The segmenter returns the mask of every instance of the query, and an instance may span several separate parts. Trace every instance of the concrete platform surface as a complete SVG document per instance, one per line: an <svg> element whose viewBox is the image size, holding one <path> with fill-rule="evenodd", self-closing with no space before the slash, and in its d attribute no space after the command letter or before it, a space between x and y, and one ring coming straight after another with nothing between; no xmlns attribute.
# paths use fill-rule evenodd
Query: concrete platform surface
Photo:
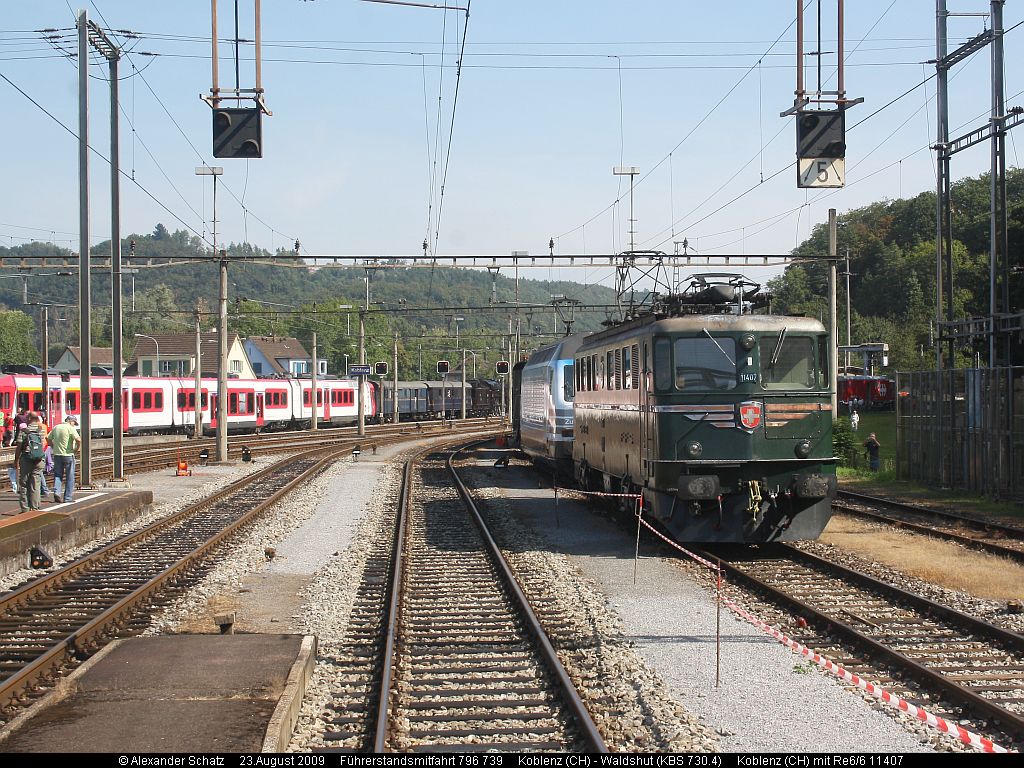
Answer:
<svg viewBox="0 0 1024 768"><path fill-rule="evenodd" d="M153 500L153 491L136 489L126 490L104 488L95 490L78 490L72 503L55 503L44 500L41 511L23 512L19 510L17 497L9 491L0 493L0 577L29 565L29 553L32 547L39 546L54 558L69 549L86 543L149 510Z"/></svg>
<svg viewBox="0 0 1024 768"><path fill-rule="evenodd" d="M0 752L23 753L62 752L253 752L281 750L287 743L315 656L315 637L300 635L177 635L117 640L76 671L59 690L53 692L0 732Z"/></svg>

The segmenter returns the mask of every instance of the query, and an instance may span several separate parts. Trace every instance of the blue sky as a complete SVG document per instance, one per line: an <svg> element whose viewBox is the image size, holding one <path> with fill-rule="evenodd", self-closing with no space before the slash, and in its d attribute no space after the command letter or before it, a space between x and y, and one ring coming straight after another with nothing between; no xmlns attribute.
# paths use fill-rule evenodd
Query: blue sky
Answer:
<svg viewBox="0 0 1024 768"><path fill-rule="evenodd" d="M685 236L698 252L710 255L788 253L834 206L841 212L880 199L911 196L933 187L934 81L870 118L871 114L934 72L934 0L847 3L847 92L866 101L848 112L847 189L814 192L796 189L794 161L793 121L778 115L793 103L795 26L792 0L722 4L699 2L497 2L472 2L440 223L435 232L439 182L431 186L432 168L443 174L464 14L344 0L263 0L264 84L270 116L265 121L263 160L212 160L209 107L198 98L210 89L210 4L204 0L159 3L98 0L83 7L103 27L140 33L138 39L119 38L132 53L122 61L122 167L175 215L170 214L130 183L122 186L122 231L149 232L157 222L210 236L210 180L193 175L203 161L226 168L219 202L222 238L278 248L297 236L310 254L415 255L428 232L439 254L546 253L549 236L560 253L608 253L628 245L628 182L611 174L620 162L640 168L635 194L637 247L666 249ZM49 240L77 249L77 144L71 136L3 80L5 184L0 185L0 243ZM33 31L52 27L72 36L75 2L6 3L0 22L0 72L77 132L77 67ZM956 69L951 85L951 133L956 136L982 124L989 111L988 49ZM94 156L91 162L92 232L96 241L109 237L109 166ZM91 144L108 153L106 68L96 65L91 83ZM1009 105L1024 103L1023 26L1006 36L1006 92ZM956 156L953 176L975 175L988 169L987 144ZM984 18L964 17L951 20L952 46L982 30ZM233 85L232 46L221 46L221 85ZM1024 3L1006 3L1005 28L1024 19ZM1016 167L1024 150L1024 134L1008 142L1009 164ZM220 36L231 37L232 3L222 0ZM242 0L242 37L251 37L251 0ZM987 12L988 2L964 0L950 10ZM826 18L824 50L835 52L833 22ZM252 85L252 62L242 61L242 86ZM816 48L813 13L808 12L808 49ZM824 77L830 77L836 56L828 55Z"/></svg>

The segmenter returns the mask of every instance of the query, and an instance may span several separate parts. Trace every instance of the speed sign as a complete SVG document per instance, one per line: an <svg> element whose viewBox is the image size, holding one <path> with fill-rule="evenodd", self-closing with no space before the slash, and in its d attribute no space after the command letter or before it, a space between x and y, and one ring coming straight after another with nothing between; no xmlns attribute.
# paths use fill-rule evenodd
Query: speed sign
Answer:
<svg viewBox="0 0 1024 768"><path fill-rule="evenodd" d="M799 158L798 163L798 188L837 188L845 186L845 160L841 158Z"/></svg>

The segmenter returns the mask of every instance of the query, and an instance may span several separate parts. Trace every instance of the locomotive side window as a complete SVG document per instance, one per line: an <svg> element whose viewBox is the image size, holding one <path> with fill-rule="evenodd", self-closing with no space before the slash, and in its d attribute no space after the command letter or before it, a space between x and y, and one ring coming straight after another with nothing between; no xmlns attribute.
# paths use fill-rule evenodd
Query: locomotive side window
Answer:
<svg viewBox="0 0 1024 768"><path fill-rule="evenodd" d="M574 399L575 391L574 384L575 380L574 376L575 366L572 362L565 364L565 369L563 377L563 398L566 402L570 402Z"/></svg>
<svg viewBox="0 0 1024 768"><path fill-rule="evenodd" d="M624 347L622 351L623 386L624 389L632 389L632 364L631 347Z"/></svg>
<svg viewBox="0 0 1024 768"><path fill-rule="evenodd" d="M786 335L784 330L782 334L761 336L759 347L761 382L763 387L768 389L801 388L814 388L816 380L813 339L808 337L791 337Z"/></svg>
<svg viewBox="0 0 1024 768"><path fill-rule="evenodd" d="M827 388L830 384L830 370L828 352L828 339L824 336L818 337L818 383L820 388Z"/></svg>
<svg viewBox="0 0 1024 768"><path fill-rule="evenodd" d="M725 390L733 389L736 385L735 340L730 337L696 337L675 339L674 360L675 389L682 390L702 389Z"/></svg>
<svg viewBox="0 0 1024 768"><path fill-rule="evenodd" d="M666 391L671 389L672 385L672 376L671 341L666 338L656 338L654 344L654 360L655 388L659 391Z"/></svg>

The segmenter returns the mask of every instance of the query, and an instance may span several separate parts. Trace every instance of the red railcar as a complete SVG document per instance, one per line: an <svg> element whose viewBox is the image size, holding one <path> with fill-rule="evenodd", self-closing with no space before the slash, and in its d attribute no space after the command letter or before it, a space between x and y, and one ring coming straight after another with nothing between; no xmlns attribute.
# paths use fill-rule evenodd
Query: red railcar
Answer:
<svg viewBox="0 0 1024 768"><path fill-rule="evenodd" d="M886 410L895 408L896 384L893 379L882 376L858 375L840 375L838 379L838 385L837 390L838 400L849 408L858 408L870 410Z"/></svg>

